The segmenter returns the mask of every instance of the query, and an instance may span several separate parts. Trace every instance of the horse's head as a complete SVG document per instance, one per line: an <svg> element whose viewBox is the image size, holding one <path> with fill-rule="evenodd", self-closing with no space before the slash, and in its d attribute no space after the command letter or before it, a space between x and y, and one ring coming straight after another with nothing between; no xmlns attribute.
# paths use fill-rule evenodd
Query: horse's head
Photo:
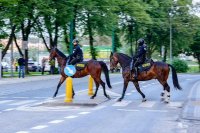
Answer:
<svg viewBox="0 0 200 133"><path fill-rule="evenodd" d="M50 60L51 60L56 57L56 47L53 47L50 52L49 59Z"/></svg>
<svg viewBox="0 0 200 133"><path fill-rule="evenodd" d="M116 68L119 61L118 60L117 54L116 53L112 53L111 51L110 60L110 69L111 71L115 69Z"/></svg>

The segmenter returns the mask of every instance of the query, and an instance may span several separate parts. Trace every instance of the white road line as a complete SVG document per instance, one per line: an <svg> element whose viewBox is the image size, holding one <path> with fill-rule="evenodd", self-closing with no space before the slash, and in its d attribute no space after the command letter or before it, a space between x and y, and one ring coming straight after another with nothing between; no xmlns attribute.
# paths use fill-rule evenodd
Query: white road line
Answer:
<svg viewBox="0 0 200 133"><path fill-rule="evenodd" d="M0 104L8 103L13 101L15 100L2 100L4 101L0 101Z"/></svg>
<svg viewBox="0 0 200 133"><path fill-rule="evenodd" d="M182 107L183 103L184 102L171 102L166 106L173 107L178 107L176 108Z"/></svg>
<svg viewBox="0 0 200 133"><path fill-rule="evenodd" d="M145 111L152 112L156 112L163 113L167 113L169 111L165 110L147 110Z"/></svg>
<svg viewBox="0 0 200 133"><path fill-rule="evenodd" d="M124 83L125 82L115 82L117 83L112 83L112 85L116 85Z"/></svg>
<svg viewBox="0 0 200 133"><path fill-rule="evenodd" d="M12 98L24 99L28 98L30 97L14 97Z"/></svg>
<svg viewBox="0 0 200 133"><path fill-rule="evenodd" d="M124 101L118 102L112 105L113 106L117 106L121 107L126 106L132 102L133 101L128 101L122 100Z"/></svg>
<svg viewBox="0 0 200 133"><path fill-rule="evenodd" d="M121 96L122 95L109 90L106 90L106 92L110 95L119 97L117 96Z"/></svg>
<svg viewBox="0 0 200 133"><path fill-rule="evenodd" d="M27 131L17 131L19 132L15 132L18 133L30 133Z"/></svg>
<svg viewBox="0 0 200 133"><path fill-rule="evenodd" d="M153 106L156 102L151 101L147 101L142 103L138 106L140 107L144 107L149 108L153 107Z"/></svg>
<svg viewBox="0 0 200 133"><path fill-rule="evenodd" d="M33 102L37 101L35 100L24 100L26 101L22 101L10 104L8 105L21 105Z"/></svg>
<svg viewBox="0 0 200 133"><path fill-rule="evenodd" d="M128 96L132 94L130 93L125 94Z"/></svg>
<svg viewBox="0 0 200 133"><path fill-rule="evenodd" d="M65 120L54 120L47 123L56 124L63 122Z"/></svg>
<svg viewBox="0 0 200 133"><path fill-rule="evenodd" d="M31 129L37 130L42 129L48 127L47 125L40 125L38 126L32 127Z"/></svg>
<svg viewBox="0 0 200 133"><path fill-rule="evenodd" d="M3 110L4 112L9 111L15 110L15 108L11 108Z"/></svg>
<svg viewBox="0 0 200 133"><path fill-rule="evenodd" d="M91 113L92 112L80 112L79 114L83 115Z"/></svg>
<svg viewBox="0 0 200 133"><path fill-rule="evenodd" d="M91 110L99 110L105 108L107 106L98 106L93 109Z"/></svg>
<svg viewBox="0 0 200 133"><path fill-rule="evenodd" d="M137 112L141 110L131 109L133 110L127 109L116 109L120 111L133 112Z"/></svg>
<svg viewBox="0 0 200 133"><path fill-rule="evenodd" d="M78 117L78 116L73 115L71 116L63 117L67 119L72 119Z"/></svg>

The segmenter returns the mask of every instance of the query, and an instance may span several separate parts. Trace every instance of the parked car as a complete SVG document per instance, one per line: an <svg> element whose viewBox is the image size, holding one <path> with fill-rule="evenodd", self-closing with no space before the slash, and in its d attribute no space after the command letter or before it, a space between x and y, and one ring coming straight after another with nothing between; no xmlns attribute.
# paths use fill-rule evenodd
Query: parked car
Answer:
<svg viewBox="0 0 200 133"><path fill-rule="evenodd" d="M37 63L39 62L29 61L28 64L28 71L33 72L38 72L36 71L41 72L41 66Z"/></svg>
<svg viewBox="0 0 200 133"><path fill-rule="evenodd" d="M1 62L2 67L3 71L8 72L9 66L10 65L6 62Z"/></svg>

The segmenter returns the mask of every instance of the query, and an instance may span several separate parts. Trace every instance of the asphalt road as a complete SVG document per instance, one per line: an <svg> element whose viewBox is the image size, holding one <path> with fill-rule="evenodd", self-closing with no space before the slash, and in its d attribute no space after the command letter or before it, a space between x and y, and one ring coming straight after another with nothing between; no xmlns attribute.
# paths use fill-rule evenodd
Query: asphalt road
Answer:
<svg viewBox="0 0 200 133"><path fill-rule="evenodd" d="M171 102L168 104L163 103L160 99L160 94L162 91L162 87L157 80L153 80L142 82L140 82L141 90L146 96L148 102L142 103L142 98L135 88L132 83L129 83L125 98L122 102L115 102L121 95L123 84L123 80L120 74L110 74L112 89L107 89L107 93L111 96L111 100L109 100L103 96L102 88L100 88L96 98L93 100L87 95L88 77L77 79L73 79L73 84L76 93L74 102L97 103L99 104L95 106L90 106L76 105L72 106L64 105L65 82L61 87L57 98L52 99L53 94L59 80L58 77L51 79L42 79L29 80L25 82L20 82L0 84L0 123L1 133L79 133L83 132L92 133L166 133L199 133L199 129L200 119L190 119L191 114L194 110L187 109L192 102L188 102L192 99L198 100L197 95L200 91L196 88L200 88L200 84L196 84L200 81L200 75L190 74L178 74L179 82L183 89L182 91L176 90L173 87L171 76L171 74L168 80L171 88ZM194 109L198 112L199 107Z"/></svg>

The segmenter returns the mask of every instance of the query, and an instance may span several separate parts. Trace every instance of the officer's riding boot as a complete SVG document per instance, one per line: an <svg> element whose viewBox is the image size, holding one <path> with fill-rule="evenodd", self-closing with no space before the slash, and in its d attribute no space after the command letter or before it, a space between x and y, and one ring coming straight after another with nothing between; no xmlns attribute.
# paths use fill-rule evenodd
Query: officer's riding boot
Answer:
<svg viewBox="0 0 200 133"><path fill-rule="evenodd" d="M130 64L130 79L132 75L133 65L133 59Z"/></svg>
<svg viewBox="0 0 200 133"><path fill-rule="evenodd" d="M137 80L138 75L138 71L137 67L135 67L135 71L134 74L135 72L134 79Z"/></svg>

